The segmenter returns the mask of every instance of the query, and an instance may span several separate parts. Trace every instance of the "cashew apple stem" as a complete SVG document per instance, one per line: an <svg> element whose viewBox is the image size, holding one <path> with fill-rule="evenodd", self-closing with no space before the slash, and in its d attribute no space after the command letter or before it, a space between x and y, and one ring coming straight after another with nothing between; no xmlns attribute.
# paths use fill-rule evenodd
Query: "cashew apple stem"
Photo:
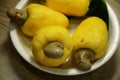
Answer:
<svg viewBox="0 0 120 80"><path fill-rule="evenodd" d="M28 17L27 13L25 11L18 9L12 8L8 10L7 11L6 13L9 18L13 21L19 25L23 25L27 19Z"/></svg>
<svg viewBox="0 0 120 80"><path fill-rule="evenodd" d="M64 47L62 43L58 42L51 42L47 44L44 48L44 54L48 57L53 58L56 59L54 58L59 58L63 56L64 52Z"/></svg>
<svg viewBox="0 0 120 80"><path fill-rule="evenodd" d="M80 49L76 52L78 53L75 53L75 62L80 69L85 71L91 69L92 64L91 61L92 63L95 59L95 52L93 50L86 48L82 48L84 49Z"/></svg>

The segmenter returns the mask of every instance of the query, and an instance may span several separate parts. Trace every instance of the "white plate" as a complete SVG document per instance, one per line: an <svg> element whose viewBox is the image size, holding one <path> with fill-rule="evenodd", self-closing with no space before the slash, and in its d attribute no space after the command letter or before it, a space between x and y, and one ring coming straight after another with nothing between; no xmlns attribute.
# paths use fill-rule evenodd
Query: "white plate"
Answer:
<svg viewBox="0 0 120 80"><path fill-rule="evenodd" d="M31 39L30 39L23 35L19 29L15 27L18 27L14 25L15 24L10 23L10 33L11 39L14 45L18 52L21 56L24 59L29 63L40 70L50 73L60 75L64 75L68 76L73 75L79 75L90 72L98 68L107 62L113 55L118 45L119 41L119 25L118 20L113 10L109 4L107 2L107 6L108 8L110 21L109 26L109 45L106 55L104 57L97 61L93 64L91 69L88 71L81 71L75 68L66 69L64 68L52 68L41 65L37 63L36 62L33 58L32 52L31 49ZM29 1L27 0L20 0L18 4L17 4L15 8L21 9L28 4ZM77 24L72 24L75 25Z"/></svg>

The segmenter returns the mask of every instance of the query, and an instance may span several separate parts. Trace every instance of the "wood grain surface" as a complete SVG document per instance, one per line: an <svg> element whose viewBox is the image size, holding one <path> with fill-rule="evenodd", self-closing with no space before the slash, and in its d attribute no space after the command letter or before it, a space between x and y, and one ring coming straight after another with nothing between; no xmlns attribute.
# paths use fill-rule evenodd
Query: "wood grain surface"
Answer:
<svg viewBox="0 0 120 80"><path fill-rule="evenodd" d="M1 0L0 3L0 80L120 80L120 44L118 47L117 52L116 50L115 54L108 62L98 69L94 71L87 74L75 76L68 76L70 77L64 76L60 76L54 75L47 73L41 71L35 68L25 61L18 53L14 47L10 39L9 32L9 20L5 13L6 13L6 10L10 8L15 6L19 0ZM108 1L112 6L116 13L120 21L120 15L119 17L120 9L119 10L120 6L119 7L120 1L118 0L108 0Z"/></svg>

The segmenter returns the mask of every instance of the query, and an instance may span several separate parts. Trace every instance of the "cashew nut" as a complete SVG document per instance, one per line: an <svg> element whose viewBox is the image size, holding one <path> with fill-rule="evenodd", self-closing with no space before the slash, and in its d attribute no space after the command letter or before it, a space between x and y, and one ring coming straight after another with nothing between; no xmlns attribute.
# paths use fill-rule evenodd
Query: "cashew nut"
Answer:
<svg viewBox="0 0 120 80"><path fill-rule="evenodd" d="M77 65L81 70L87 70L91 69L92 63L95 59L95 52L93 50L86 48L82 48L84 49L79 49L75 54L75 62Z"/></svg>
<svg viewBox="0 0 120 80"><path fill-rule="evenodd" d="M44 49L44 53L47 57L54 58L58 58L62 57L64 53L64 49L62 48L64 48L62 43L58 42L51 42L47 44Z"/></svg>
<svg viewBox="0 0 120 80"><path fill-rule="evenodd" d="M9 18L13 21L19 25L23 25L26 20L27 20L28 16L26 12L22 10L18 9L10 8L12 9L7 10L7 12L6 13Z"/></svg>

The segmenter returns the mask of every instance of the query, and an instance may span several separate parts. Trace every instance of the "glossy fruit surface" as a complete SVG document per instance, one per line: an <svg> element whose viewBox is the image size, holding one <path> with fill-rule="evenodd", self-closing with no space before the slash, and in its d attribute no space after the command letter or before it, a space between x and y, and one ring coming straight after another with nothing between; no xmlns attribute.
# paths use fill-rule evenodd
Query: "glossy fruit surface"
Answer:
<svg viewBox="0 0 120 80"><path fill-rule="evenodd" d="M90 0L46 0L46 6L48 6L48 7L60 12L61 12L67 15L72 16L76 16L81 17L79 16L84 16L87 12L89 10Z"/></svg>
<svg viewBox="0 0 120 80"><path fill-rule="evenodd" d="M60 26L47 26L49 27L45 27L37 31L38 32L34 35L32 43L32 48L33 54L35 59L42 64L47 66L51 66L53 67L58 66L66 61L66 60L71 54L71 52L73 48L72 40L70 35L68 31L64 28ZM61 42L59 43L63 44L63 48L64 52L62 57L58 58L51 58L45 55L44 50L45 46L51 42Z"/></svg>
<svg viewBox="0 0 120 80"><path fill-rule="evenodd" d="M56 25L65 27L66 28L68 27L69 21L66 16L61 13L58 12L47 7L40 4L28 4L30 5L26 6L26 9L25 9L28 14L28 18L24 24L21 28L24 34L28 35L29 36L33 36L36 31L41 28L47 26L56 26Z"/></svg>
<svg viewBox="0 0 120 80"><path fill-rule="evenodd" d="M86 19L81 23L80 24L74 32L72 37L75 51L80 49L83 48L87 48L93 50L95 53L95 59L97 59L103 57L107 49L108 41L108 36L107 27L104 21L101 19L97 17L90 17Z"/></svg>

